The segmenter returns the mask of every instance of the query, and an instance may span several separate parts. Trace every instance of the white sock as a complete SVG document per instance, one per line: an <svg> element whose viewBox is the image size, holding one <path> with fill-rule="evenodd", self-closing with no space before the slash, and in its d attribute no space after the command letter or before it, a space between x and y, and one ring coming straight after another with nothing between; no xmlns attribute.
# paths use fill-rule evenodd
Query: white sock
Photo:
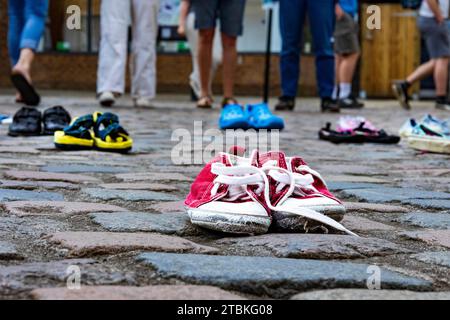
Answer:
<svg viewBox="0 0 450 320"><path fill-rule="evenodd" d="M339 99L338 98L338 92L339 90L337 85L335 85L334 88L332 95L332 99L335 100Z"/></svg>
<svg viewBox="0 0 450 320"><path fill-rule="evenodd" d="M339 98L342 99L348 98L350 96L352 87L351 83L341 83L340 86Z"/></svg>

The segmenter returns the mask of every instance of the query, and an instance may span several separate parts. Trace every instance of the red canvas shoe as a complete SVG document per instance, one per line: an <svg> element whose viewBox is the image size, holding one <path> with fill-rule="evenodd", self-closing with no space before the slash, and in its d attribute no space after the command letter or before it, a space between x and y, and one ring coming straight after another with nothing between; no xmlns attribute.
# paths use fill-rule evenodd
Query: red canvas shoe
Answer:
<svg viewBox="0 0 450 320"><path fill-rule="evenodd" d="M288 158L281 152L271 152L260 155L259 162L261 167L268 175L270 182L270 193L271 205L277 209L272 209L272 215L274 228L289 231L293 231L312 230L318 227L325 229L329 226L352 235L355 235L337 222L342 220L346 211L341 201L331 194L328 189L325 182L319 173L308 167L306 163L299 157Z"/></svg>
<svg viewBox="0 0 450 320"><path fill-rule="evenodd" d="M267 232L271 224L270 211L265 204L263 194L265 183L261 171L257 168L258 162L258 152L254 151L251 157L247 158L225 153L221 154L213 160L202 170L193 184L185 203L191 222L195 225L209 229L224 232L238 234L262 234Z"/></svg>

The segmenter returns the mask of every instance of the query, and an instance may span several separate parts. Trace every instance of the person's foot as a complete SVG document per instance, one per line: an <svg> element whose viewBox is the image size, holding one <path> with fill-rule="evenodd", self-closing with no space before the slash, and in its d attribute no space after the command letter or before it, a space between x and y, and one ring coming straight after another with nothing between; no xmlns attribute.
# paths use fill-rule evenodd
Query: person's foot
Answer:
<svg viewBox="0 0 450 320"><path fill-rule="evenodd" d="M355 97L351 96L348 97L343 99L339 99L338 102L338 107L342 109L359 109L364 107L364 104L358 101Z"/></svg>
<svg viewBox="0 0 450 320"><path fill-rule="evenodd" d="M12 74L20 74L24 76L27 81L31 84L32 84L31 74L30 71L30 67L17 64L17 65L14 66L12 70Z"/></svg>
<svg viewBox="0 0 450 320"><path fill-rule="evenodd" d="M450 102L448 101L437 101L435 106L437 110L438 109L441 110L450 111Z"/></svg>
<svg viewBox="0 0 450 320"><path fill-rule="evenodd" d="M275 105L275 110L280 111L293 111L295 107L295 97L281 96L276 106Z"/></svg>
<svg viewBox="0 0 450 320"><path fill-rule="evenodd" d="M209 96L203 96L205 97L201 97L197 102L197 108L204 109L211 109L213 106L213 99Z"/></svg>
<svg viewBox="0 0 450 320"><path fill-rule="evenodd" d="M101 106L106 107L111 107L115 104L116 100L116 96L113 92L109 91L105 91L105 92L100 93L98 97L98 100Z"/></svg>
<svg viewBox="0 0 450 320"><path fill-rule="evenodd" d="M408 90L409 86L407 82L405 81L401 81L399 82L394 82L392 86L393 92L400 104L404 109L409 110L411 109L409 102Z"/></svg>
<svg viewBox="0 0 450 320"><path fill-rule="evenodd" d="M337 101L330 98L322 98L321 103L321 111L324 113L339 113L340 111L339 105L338 105Z"/></svg>
<svg viewBox="0 0 450 320"><path fill-rule="evenodd" d="M230 97L225 97L222 101L221 106L222 104L222 108L223 108L229 105L239 105L238 101L234 98Z"/></svg>
<svg viewBox="0 0 450 320"><path fill-rule="evenodd" d="M15 98L15 102L19 104L20 104L24 103L24 101L20 93L21 92L17 92Z"/></svg>
<svg viewBox="0 0 450 320"><path fill-rule="evenodd" d="M153 106L152 100L148 98L139 97L134 100L134 103L135 107L140 108L152 108Z"/></svg>

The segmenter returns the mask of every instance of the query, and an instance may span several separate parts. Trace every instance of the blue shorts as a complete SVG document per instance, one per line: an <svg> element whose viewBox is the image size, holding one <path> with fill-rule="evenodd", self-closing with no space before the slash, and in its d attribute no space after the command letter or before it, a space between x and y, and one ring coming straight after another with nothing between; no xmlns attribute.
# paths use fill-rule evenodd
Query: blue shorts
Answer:
<svg viewBox="0 0 450 320"><path fill-rule="evenodd" d="M196 19L195 24L195 28L199 30L212 29L216 28L216 22L219 18L221 32L232 37L237 37L242 35L243 31L243 23L246 1L247 0L192 0L191 4L194 11Z"/></svg>

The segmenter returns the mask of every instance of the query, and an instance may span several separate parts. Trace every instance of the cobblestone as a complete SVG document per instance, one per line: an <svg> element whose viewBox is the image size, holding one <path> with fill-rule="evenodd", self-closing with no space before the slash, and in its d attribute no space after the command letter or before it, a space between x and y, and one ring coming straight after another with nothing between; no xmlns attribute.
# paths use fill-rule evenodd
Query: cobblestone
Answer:
<svg viewBox="0 0 450 320"><path fill-rule="evenodd" d="M0 298L25 298L46 299L57 297L78 299L185 298L187 291L192 297L225 298L234 299L238 297L320 299L329 297L338 299L379 298L415 299L446 298L450 289L448 278L449 262L450 172L448 155L426 154L412 151L404 141L398 145L335 145L317 139L317 131L327 122L335 122L341 116L319 113L319 100L301 99L293 113L285 114L286 128L280 135L280 148L290 155L299 155L321 174L335 194L344 201L347 212L342 224L362 236L358 238L333 234L295 234L275 233L254 237L237 237L205 230L192 226L185 212L184 199L193 180L203 167L198 163L179 165L173 162L171 151L179 142L170 140L174 129L187 129L192 135L190 155L196 150L202 151L210 143L199 133L193 134L195 120L203 120L203 131L216 128L220 109L203 111L195 109L185 96L163 96L155 100L155 109L139 110L132 108L130 97L123 97L124 107L108 109L120 116L122 124L134 138L135 146L129 155L88 151L57 151L53 146L53 138L48 136L14 138L7 136L8 125L0 126ZM421 118L426 112L445 119L449 114L423 103L406 114L394 101L367 101L367 107L359 111L345 110L344 115L361 115L388 132L395 133L408 117ZM44 92L42 111L50 104L62 104L74 117L94 112L99 108L92 93ZM70 266L81 268L83 291L66 291L67 271ZM382 274L382 291L367 291L368 267L380 266ZM12 115L18 110L11 97L0 95L1 112ZM242 103L253 103L255 98L239 98Z"/></svg>

